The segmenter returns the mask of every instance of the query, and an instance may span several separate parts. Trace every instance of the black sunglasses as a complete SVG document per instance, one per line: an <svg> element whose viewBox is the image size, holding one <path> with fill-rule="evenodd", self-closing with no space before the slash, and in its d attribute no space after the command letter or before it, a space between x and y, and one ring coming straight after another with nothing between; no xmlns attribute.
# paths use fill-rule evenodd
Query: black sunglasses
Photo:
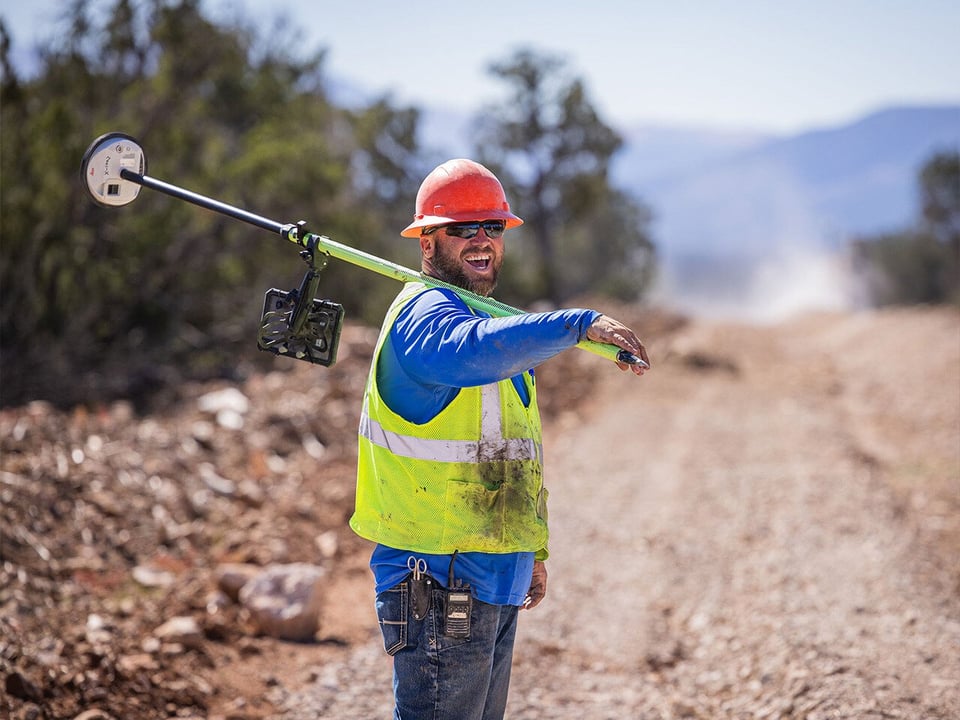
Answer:
<svg viewBox="0 0 960 720"><path fill-rule="evenodd" d="M428 235L442 228L448 235L464 239L471 239L475 237L481 228L489 239L495 239L501 237L505 230L505 222L502 220L488 220L481 222L465 222L431 227L424 230L423 234Z"/></svg>

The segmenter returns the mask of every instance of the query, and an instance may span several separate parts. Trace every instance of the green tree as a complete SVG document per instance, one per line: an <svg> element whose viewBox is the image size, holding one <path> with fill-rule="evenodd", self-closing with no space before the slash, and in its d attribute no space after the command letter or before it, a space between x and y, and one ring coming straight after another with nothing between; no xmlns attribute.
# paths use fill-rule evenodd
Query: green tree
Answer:
<svg viewBox="0 0 960 720"><path fill-rule="evenodd" d="M938 152L923 165L918 177L921 214L914 227L906 230L857 239L853 243L853 255L872 302L878 305L960 302L960 151Z"/></svg>
<svg viewBox="0 0 960 720"><path fill-rule="evenodd" d="M416 152L416 113L379 101L351 112L333 105L325 91L322 52L306 58L291 54L297 37L280 44L242 23L217 24L204 14L200 0L114 0L96 22L90 8L106 9L104 3L75 0L66 8L60 34L44 48L40 73L28 81L17 76L9 60L12 39L0 27L0 60L4 71L0 109L0 199L4 205L0 220L0 332L3 405L43 397L65 404L119 395L148 396L184 377L231 375L274 358L254 348L264 290L296 287L305 268L290 245L243 224L146 190L128 207L107 210L94 205L81 187L78 171L83 151L98 134L119 129L138 138L148 153L148 174L282 221L308 220L310 230L370 251L379 251L387 226L395 233L396 187L404 181L401 169ZM349 314L365 319L382 316L386 288L342 264L323 273L321 294L344 304Z"/></svg>
<svg viewBox="0 0 960 720"><path fill-rule="evenodd" d="M492 108L477 120L478 133L477 156L501 177L513 205L525 220L511 245L532 258L531 262L513 262L505 271L521 303L544 298L556 304L588 290L630 300L640 297L649 282L654 264L653 246L645 230L650 217L644 206L610 184L609 163L622 144L621 137L598 116L580 79L568 77L563 60L521 49L505 62L493 64L490 72L513 87L507 101Z"/></svg>
<svg viewBox="0 0 960 720"><path fill-rule="evenodd" d="M422 176L419 169L423 164L417 142L417 132L421 112L412 108L395 108L386 97L375 100L368 106L351 112L353 146L351 153L355 210L344 232L345 238L365 238L363 250L415 269L419 269L419 245L400 238L399 232L410 220L413 202L410 188L416 188ZM353 281L353 288L363 291L355 306L363 320L372 325L379 325L387 308L398 290L396 281L373 276L368 272L350 268L346 272Z"/></svg>
<svg viewBox="0 0 960 720"><path fill-rule="evenodd" d="M931 235L942 249L944 256L940 273L940 282L945 298L960 304L960 151L955 150L936 153L921 170L920 187L923 229Z"/></svg>
<svg viewBox="0 0 960 720"><path fill-rule="evenodd" d="M960 151L943 151L935 154L923 167L920 174L920 190L922 221L926 227L940 242L956 244L960 242Z"/></svg>

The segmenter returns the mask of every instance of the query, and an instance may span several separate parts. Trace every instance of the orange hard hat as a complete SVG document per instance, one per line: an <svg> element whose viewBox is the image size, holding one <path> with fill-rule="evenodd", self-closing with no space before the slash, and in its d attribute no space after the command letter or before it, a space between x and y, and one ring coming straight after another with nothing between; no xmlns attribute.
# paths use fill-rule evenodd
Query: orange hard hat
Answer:
<svg viewBox="0 0 960 720"><path fill-rule="evenodd" d="M414 238L419 237L423 228L457 222L503 219L508 229L523 224L522 219L511 213L501 183L491 171L477 162L466 159L452 159L440 165L428 174L421 184L416 199L414 221L401 232L401 236Z"/></svg>

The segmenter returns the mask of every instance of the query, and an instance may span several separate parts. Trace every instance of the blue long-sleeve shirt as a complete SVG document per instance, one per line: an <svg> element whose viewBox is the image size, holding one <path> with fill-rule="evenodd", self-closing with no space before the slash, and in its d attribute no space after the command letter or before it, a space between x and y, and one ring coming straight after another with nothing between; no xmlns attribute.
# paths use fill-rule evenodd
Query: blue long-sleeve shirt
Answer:
<svg viewBox="0 0 960 720"><path fill-rule="evenodd" d="M383 345L377 365L377 380L383 400L392 410L411 422L424 423L433 418L454 399L461 388L488 384L509 378L526 406L530 401L521 375L585 338L588 326L600 315L595 310L575 309L493 318L472 310L451 290L429 289L417 296L402 309ZM529 587L534 557L532 552L492 554L466 552L456 556L455 578L471 585L477 599L493 604L521 605ZM414 553L378 545L370 561L379 593L401 581L408 572L407 559ZM447 581L450 555L415 554L427 561L429 573L444 585Z"/></svg>
<svg viewBox="0 0 960 720"><path fill-rule="evenodd" d="M461 388L493 383L511 377L525 404L529 404L521 374L586 338L587 327L600 315L596 311L579 309L518 315L495 319L470 310L454 292L443 289L432 289L419 295L402 309L385 342L378 366L378 381L382 397L392 410L411 422L422 423L431 419L450 403Z"/></svg>

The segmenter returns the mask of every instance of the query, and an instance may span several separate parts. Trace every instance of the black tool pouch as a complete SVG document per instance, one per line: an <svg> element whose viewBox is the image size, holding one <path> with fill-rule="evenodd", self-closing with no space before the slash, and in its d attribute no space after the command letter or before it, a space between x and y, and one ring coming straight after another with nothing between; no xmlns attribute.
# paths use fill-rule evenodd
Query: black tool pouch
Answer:
<svg viewBox="0 0 960 720"><path fill-rule="evenodd" d="M415 620L420 621L425 618L430 609L433 591L436 585L432 577L424 573L411 573L407 579L410 592L410 610L412 615Z"/></svg>

